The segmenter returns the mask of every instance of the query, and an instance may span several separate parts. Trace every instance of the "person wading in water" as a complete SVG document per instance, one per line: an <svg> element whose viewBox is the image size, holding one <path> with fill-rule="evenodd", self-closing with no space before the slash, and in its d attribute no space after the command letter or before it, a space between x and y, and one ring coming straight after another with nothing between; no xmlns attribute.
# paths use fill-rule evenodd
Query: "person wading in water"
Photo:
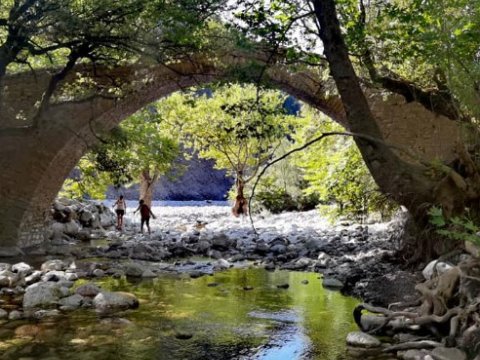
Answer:
<svg viewBox="0 0 480 360"><path fill-rule="evenodd" d="M143 235L143 227L145 223L147 228L149 236L151 232L149 224L150 216L151 216L155 219L156 217L152 212L148 205L146 204L145 203L143 199L139 201L139 205L137 209L134 211L134 215L137 211L140 211L141 219L141 232Z"/></svg>
<svg viewBox="0 0 480 360"><path fill-rule="evenodd" d="M126 210L126 203L123 195L120 195L120 196L112 207L112 208L116 208L117 220L117 230L122 230L123 226L123 218L125 214Z"/></svg>

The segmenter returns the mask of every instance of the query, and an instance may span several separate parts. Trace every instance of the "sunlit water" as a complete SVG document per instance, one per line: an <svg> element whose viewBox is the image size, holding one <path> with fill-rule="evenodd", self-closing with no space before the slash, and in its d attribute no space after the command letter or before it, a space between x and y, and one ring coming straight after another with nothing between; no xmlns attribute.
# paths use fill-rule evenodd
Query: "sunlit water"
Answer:
<svg viewBox="0 0 480 360"><path fill-rule="evenodd" d="M332 360L349 359L345 347L345 335L355 329L352 313L356 300L322 288L318 274L281 271L271 272L256 269L235 269L196 279L180 276L168 275L152 280L133 283L123 279L109 279L99 281L104 289L133 292L140 299L141 307L108 317L102 317L89 310L83 310L68 314L59 319L35 323L29 322L10 322L0 327L0 359L93 359L97 360L118 359L206 359L210 360L231 359L284 360L297 359ZM289 289L280 289L276 286L289 283ZM252 290L244 290L244 286L252 286ZM218 286L207 286L216 282Z"/></svg>

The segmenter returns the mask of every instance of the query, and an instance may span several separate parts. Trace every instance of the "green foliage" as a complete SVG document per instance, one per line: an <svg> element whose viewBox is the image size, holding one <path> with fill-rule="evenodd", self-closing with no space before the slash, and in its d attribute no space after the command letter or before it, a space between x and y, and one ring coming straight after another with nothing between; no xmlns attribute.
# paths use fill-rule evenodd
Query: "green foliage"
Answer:
<svg viewBox="0 0 480 360"><path fill-rule="evenodd" d="M430 222L435 228L438 234L453 240L468 241L480 246L480 226L475 223L468 215L457 216L447 219L444 215L442 209L434 206L428 212Z"/></svg>
<svg viewBox="0 0 480 360"><path fill-rule="evenodd" d="M371 212L380 212L382 217L390 215L396 209L395 205L379 192L378 188L364 163L360 153L350 137L330 136L313 145L297 156L297 163L304 172L304 179L310 184L305 190L307 194L315 194L321 203L320 209L323 214L333 218L345 216L357 219L365 217ZM317 115L309 126L304 127L298 136L304 138L313 138L324 132L343 131L339 125L321 116ZM312 110L306 109L307 112Z"/></svg>
<svg viewBox="0 0 480 360"><path fill-rule="evenodd" d="M86 196L92 198L99 199L103 198L108 186L113 185L117 187L127 185L139 177L142 172L147 172L158 175L169 171L180 151L176 133L161 118L153 105L147 107L128 118L116 129L111 133L108 139L94 148L82 158L77 166L78 176L65 182L62 191L63 196L78 198Z"/></svg>
<svg viewBox="0 0 480 360"><path fill-rule="evenodd" d="M238 177L240 173L246 184L255 176L260 166L264 165L275 153L288 133L295 131L296 117L286 114L283 105L286 96L277 91L260 89L252 85L229 84L214 88L212 93L201 95L197 92L186 94L174 94L158 103L158 111L168 121L173 123L180 128L185 145L198 151L200 157L214 160L217 168L225 169Z"/></svg>

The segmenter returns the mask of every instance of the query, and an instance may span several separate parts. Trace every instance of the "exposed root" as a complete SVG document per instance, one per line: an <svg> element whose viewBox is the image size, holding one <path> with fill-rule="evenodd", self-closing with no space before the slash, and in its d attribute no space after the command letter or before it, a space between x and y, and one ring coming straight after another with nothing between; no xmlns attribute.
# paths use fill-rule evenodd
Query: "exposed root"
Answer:
<svg viewBox="0 0 480 360"><path fill-rule="evenodd" d="M428 336L428 340L414 341L389 346L385 351L390 352L412 349L426 349L439 346L462 346L470 349L476 344L469 344L469 339L475 339L480 333L480 262L477 258L463 262L442 274L416 286L420 296L418 301L407 303L399 303L391 304L388 308L376 307L366 304L359 304L354 311L354 317L357 324L363 331L373 334L391 336L397 333L411 333ZM369 311L364 315L363 310Z"/></svg>

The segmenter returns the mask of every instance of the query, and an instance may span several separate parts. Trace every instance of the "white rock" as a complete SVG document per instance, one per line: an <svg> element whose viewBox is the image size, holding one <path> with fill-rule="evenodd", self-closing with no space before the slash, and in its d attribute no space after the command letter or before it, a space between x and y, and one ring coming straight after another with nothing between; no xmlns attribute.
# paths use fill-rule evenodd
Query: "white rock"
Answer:
<svg viewBox="0 0 480 360"><path fill-rule="evenodd" d="M117 310L121 310L133 308L137 308L139 304L138 299L132 294L124 292L111 292L103 291L97 294L93 300L93 304L96 309L100 311Z"/></svg>
<svg viewBox="0 0 480 360"><path fill-rule="evenodd" d="M75 273L70 272L66 272L65 275L65 280L70 281L74 281L78 280L78 275Z"/></svg>
<svg viewBox="0 0 480 360"><path fill-rule="evenodd" d="M49 260L45 262L41 265L41 270L45 272L54 270L58 270L59 271L64 270L67 268L67 264L61 260L56 259L54 260Z"/></svg>
<svg viewBox="0 0 480 360"><path fill-rule="evenodd" d="M218 269L222 269L223 270L228 269L232 266L233 266L230 262L224 259L220 259L215 262L214 267Z"/></svg>
<svg viewBox="0 0 480 360"><path fill-rule="evenodd" d="M25 281L27 285L33 284L34 283L40 281L41 278L43 273L40 271L37 270L25 278Z"/></svg>
<svg viewBox="0 0 480 360"><path fill-rule="evenodd" d="M31 266L23 262L19 262L21 263L14 264L12 267L12 271L16 273L19 273L26 276L32 273L33 269Z"/></svg>
<svg viewBox="0 0 480 360"><path fill-rule="evenodd" d="M439 275L440 275L453 268L453 266L447 263L436 260L433 260L426 266L422 272L422 274L426 280L430 280L435 272Z"/></svg>
<svg viewBox="0 0 480 360"><path fill-rule="evenodd" d="M357 331L355 332L351 332L348 334L346 339L347 345L357 347L368 348L377 347L381 346L381 342L376 338L368 334L361 332Z"/></svg>

